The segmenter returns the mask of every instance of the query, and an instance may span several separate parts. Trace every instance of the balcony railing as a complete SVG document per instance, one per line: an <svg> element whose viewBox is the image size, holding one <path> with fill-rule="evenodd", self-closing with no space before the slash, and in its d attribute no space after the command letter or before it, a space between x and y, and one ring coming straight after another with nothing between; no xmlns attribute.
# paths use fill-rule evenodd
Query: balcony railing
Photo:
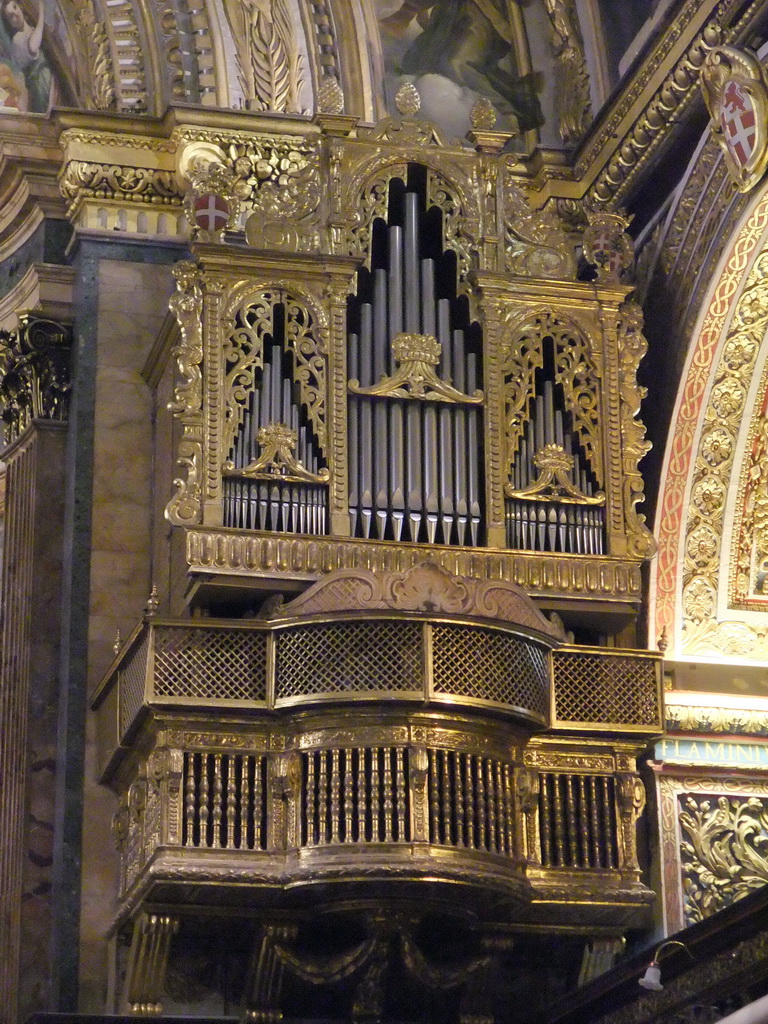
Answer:
<svg viewBox="0 0 768 1024"><path fill-rule="evenodd" d="M122 650L100 688L97 699L106 745L114 751L125 742L149 708L199 708L256 712L323 704L383 702L443 705L505 714L532 728L652 734L662 731L661 656L647 652L563 646L551 652L551 643L508 628L435 618L372 615L307 622L149 621L138 630Z"/></svg>

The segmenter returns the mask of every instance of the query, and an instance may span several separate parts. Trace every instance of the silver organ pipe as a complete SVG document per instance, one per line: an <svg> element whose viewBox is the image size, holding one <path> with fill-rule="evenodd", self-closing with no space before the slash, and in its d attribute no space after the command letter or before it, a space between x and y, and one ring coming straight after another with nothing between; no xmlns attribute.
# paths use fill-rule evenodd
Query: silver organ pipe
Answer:
<svg viewBox="0 0 768 1024"><path fill-rule="evenodd" d="M510 476L512 491L529 493L530 497L507 496L506 501L507 543L512 549L598 555L605 552L605 519L603 506L595 503L599 489L584 451L565 405L560 386L551 379L539 380L537 375L536 390L529 407L529 417L523 427ZM542 488L539 501L536 482L540 471L533 459L547 445L559 447L572 461L572 468L568 475L568 482L574 489L573 494L559 496Z"/></svg>
<svg viewBox="0 0 768 1024"><path fill-rule="evenodd" d="M282 423L294 431L298 443L292 453L299 465L316 474L322 461L312 432L302 420L302 410L295 397L292 375L284 365L282 345L276 340L265 339L262 373L249 394L234 437L223 482L224 502L224 525L241 529L322 534L327 530L327 488L325 484L285 479L275 473L252 468L263 452L259 440L260 429Z"/></svg>
<svg viewBox="0 0 768 1024"><path fill-rule="evenodd" d="M483 433L481 408L438 395L416 397L400 394L349 394L349 517L353 536L414 542L477 545L482 543L483 473ZM387 252L373 250L371 275L364 275L358 290L359 339L353 329L349 337L349 376L365 388L385 384L399 369L391 345L398 334L410 334L435 337L441 346L440 362L435 371L439 380L453 386L464 396L478 390L482 375L479 354L458 322L458 300L437 296L437 283L445 273L454 273L449 261L425 257L424 197L412 189L403 196L402 219L377 237Z"/></svg>

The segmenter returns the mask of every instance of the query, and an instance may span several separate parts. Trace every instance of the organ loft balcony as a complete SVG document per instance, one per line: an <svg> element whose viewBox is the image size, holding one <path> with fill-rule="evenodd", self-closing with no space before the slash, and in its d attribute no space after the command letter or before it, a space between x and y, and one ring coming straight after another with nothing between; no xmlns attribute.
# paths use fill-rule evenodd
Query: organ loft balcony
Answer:
<svg viewBox="0 0 768 1024"><path fill-rule="evenodd" d="M653 895L641 880L636 830L645 800L636 760L663 726L659 655L635 650L643 562L653 553L653 540L637 507L643 496L638 464L646 450L635 371L646 348L640 314L620 276L631 248L621 215L591 212L578 246L597 265L591 280L578 280L573 240L553 213L529 208L497 139L487 152L450 145L423 121L388 119L369 129L341 117L317 122L285 183L266 182L250 195L242 240L237 183L215 156L221 137L191 143L178 162L190 172L187 212L196 225L190 258L176 264L171 327L152 354L157 465L171 486L167 549L157 530L154 564L167 574L160 599L183 618L147 617L123 646L96 696L104 782L116 792L120 881L116 936L133 929L124 1003L141 1013L157 1008L165 962L204 922L215 922L225 944L250 927L254 950L242 997L253 1018L272 1022L281 1011L280 978L294 986L360 981L355 998L371 1017L389 957L426 988L465 986L468 1018L479 1019L480 968L509 947L510 934L598 934L612 941L643 921ZM475 960L447 972L442 940L471 935ZM320 926L335 937L336 960L314 943ZM293 141L275 137L274 153Z"/></svg>
<svg viewBox="0 0 768 1024"><path fill-rule="evenodd" d="M460 578L427 561L401 573L337 570L288 603L270 599L257 618L246 620L166 620L150 615L124 644L96 695L103 779L120 797L114 826L121 862L119 929L135 922L134 950L146 947L151 921L183 922L207 914L250 917L268 912L284 923L353 907L359 915L396 905L417 918L428 912L464 913L487 929L515 924L621 930L642 921L653 894L641 883L635 831L645 798L635 759L662 724L659 654L574 647L514 584ZM148 997L134 970L132 1003L139 1007Z"/></svg>

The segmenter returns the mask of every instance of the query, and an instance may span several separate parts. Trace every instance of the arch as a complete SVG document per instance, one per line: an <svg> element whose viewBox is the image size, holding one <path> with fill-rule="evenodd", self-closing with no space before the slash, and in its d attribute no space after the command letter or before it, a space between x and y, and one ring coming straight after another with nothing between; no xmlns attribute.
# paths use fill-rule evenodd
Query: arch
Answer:
<svg viewBox="0 0 768 1024"><path fill-rule="evenodd" d="M295 379L299 386L301 403L304 407L322 451L327 452L326 394L328 321L321 303L307 293L296 289L291 283L274 281L237 287L230 293L222 312L222 339L222 353L226 367L225 396L226 407L222 443L222 457L226 458L236 432L240 425L248 398L254 386L256 369L263 368L263 337L273 331L275 308L282 303L285 312L284 349L292 354Z"/></svg>
<svg viewBox="0 0 768 1024"><path fill-rule="evenodd" d="M768 328L768 188L757 194L731 234L700 310L676 401L664 461L655 529L660 549L652 569L650 622L656 637L666 635L671 653L678 656L768 661L768 628L761 623L759 608L768 605L754 589L758 581L752 563L753 547L747 539L754 528L754 485L759 484L759 473L750 480L750 468L755 467L765 400L766 347L763 340Z"/></svg>

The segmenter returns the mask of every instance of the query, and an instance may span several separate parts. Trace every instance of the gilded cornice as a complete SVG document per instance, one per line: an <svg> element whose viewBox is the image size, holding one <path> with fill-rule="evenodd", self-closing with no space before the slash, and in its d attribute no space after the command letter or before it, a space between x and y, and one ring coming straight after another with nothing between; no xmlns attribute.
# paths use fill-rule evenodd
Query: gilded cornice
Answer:
<svg viewBox="0 0 768 1024"><path fill-rule="evenodd" d="M768 736L768 710L749 708L727 707L717 706L717 695L712 695L713 705L677 703L673 694L667 693L665 703L665 728L672 733L695 733L725 735Z"/></svg>
<svg viewBox="0 0 768 1024"><path fill-rule="evenodd" d="M316 579L331 570L365 565L375 572L406 569L424 557L418 547L406 548L373 541L319 537L311 539L218 529L191 528L186 534L187 560L191 573L214 573L289 579ZM514 583L536 598L566 594L576 599L600 597L621 603L637 604L641 595L640 563L611 557L592 557L491 550L450 548L432 545L429 556L437 564L459 574L479 579L492 578Z"/></svg>

